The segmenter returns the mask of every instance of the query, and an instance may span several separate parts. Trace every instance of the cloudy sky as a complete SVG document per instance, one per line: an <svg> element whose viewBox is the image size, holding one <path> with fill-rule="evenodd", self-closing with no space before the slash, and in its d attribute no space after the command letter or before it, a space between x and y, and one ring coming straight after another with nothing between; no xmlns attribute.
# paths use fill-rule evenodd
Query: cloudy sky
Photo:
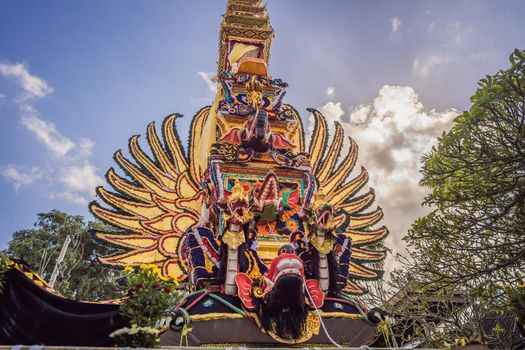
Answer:
<svg viewBox="0 0 525 350"><path fill-rule="evenodd" d="M112 154L119 148L125 149L130 135L144 134L146 125L153 120L159 122L168 114L178 112L187 116L179 123L181 134L186 137L191 117L201 107L211 103L214 88L209 79L216 68L219 25L226 1L94 1L76 2L57 0L50 2L21 0L0 2L0 249L5 247L14 230L31 227L38 213L56 209L90 217L86 204L94 198L94 186L102 184L105 171L113 165ZM306 107L320 108L331 121L338 120L343 124L348 135L356 139L360 147L360 159L371 175L371 184L376 190L378 203L385 211L385 221L392 233L387 244L400 251L400 240L414 219L426 213L420 204L426 190L417 186L420 155L431 147L437 135L448 128L457 113L469 108L469 100L480 78L508 66L508 56L515 47L525 48L525 2L468 0L410 1L270 0L268 6L275 35L269 72L290 84L286 100L297 108L306 122L309 118Z"/></svg>

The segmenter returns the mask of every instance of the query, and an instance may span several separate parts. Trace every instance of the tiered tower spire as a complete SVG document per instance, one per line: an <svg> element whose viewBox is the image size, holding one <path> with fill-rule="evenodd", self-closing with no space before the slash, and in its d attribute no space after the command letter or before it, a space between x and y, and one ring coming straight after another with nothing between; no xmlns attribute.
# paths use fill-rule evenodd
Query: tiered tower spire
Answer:
<svg viewBox="0 0 525 350"><path fill-rule="evenodd" d="M271 43L274 34L265 5L259 0L228 0L227 9L220 28L218 74L226 70L231 71L237 71L241 65L245 65L245 72L266 75L266 71L269 59Z"/></svg>

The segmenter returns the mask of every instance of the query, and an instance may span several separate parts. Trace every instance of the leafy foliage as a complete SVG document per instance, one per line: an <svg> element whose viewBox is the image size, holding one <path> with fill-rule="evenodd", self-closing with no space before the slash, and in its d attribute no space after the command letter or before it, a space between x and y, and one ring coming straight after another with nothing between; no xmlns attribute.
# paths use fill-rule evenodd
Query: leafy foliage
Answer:
<svg viewBox="0 0 525 350"><path fill-rule="evenodd" d="M508 297L510 306L517 316L521 324L525 325L525 284L522 283L513 288L509 286L505 286L505 290Z"/></svg>
<svg viewBox="0 0 525 350"><path fill-rule="evenodd" d="M178 284L175 278L171 280L163 277L159 268L154 265L142 265L137 271L128 266L125 270L128 274L126 278L129 287L127 297L121 305L120 312L130 320L131 328L123 328L118 330L111 334L119 346L146 347L154 347L159 345L159 337L160 331L155 327L163 317L169 306L174 305L182 295L181 291L175 290Z"/></svg>
<svg viewBox="0 0 525 350"><path fill-rule="evenodd" d="M2 292L5 282L5 275L9 267L9 260L4 256L0 254L0 294L2 294Z"/></svg>
<svg viewBox="0 0 525 350"><path fill-rule="evenodd" d="M4 254L12 257L21 258L28 263L31 268L41 275L44 279L49 281L60 251L68 235L72 238L63 261L59 267L57 281L54 288L65 297L77 300L105 300L120 297L123 293L123 289L115 282L121 275L116 271L106 268L99 264L96 257L97 253L101 255L109 254L110 249L97 244L93 241L89 232L91 229L102 230L107 229L106 225L98 221L86 223L83 217L71 215L55 210L45 213L38 214L34 229L25 229L16 231L13 235Z"/></svg>
<svg viewBox="0 0 525 350"><path fill-rule="evenodd" d="M411 249L418 264L418 272L426 277L429 284L445 288L460 285L468 288L479 300L495 306L502 295L502 285L518 283L525 268L525 126L525 51L515 50L510 57L511 68L486 77L479 82L479 87L471 99L473 107L456 118L453 129L439 137L439 144L424 159L422 184L431 188L431 192L425 199L425 204L436 207L430 214L416 221L405 239Z"/></svg>
<svg viewBox="0 0 525 350"><path fill-rule="evenodd" d="M124 303L120 307L121 313L130 319L132 324L139 326L149 326L153 325L160 320L164 312L169 306L173 296L177 294L175 288L178 284L176 279L170 280L162 276L159 268L155 265L144 265L138 270L134 270L127 275L128 293L128 297ZM131 267L126 270L130 271Z"/></svg>

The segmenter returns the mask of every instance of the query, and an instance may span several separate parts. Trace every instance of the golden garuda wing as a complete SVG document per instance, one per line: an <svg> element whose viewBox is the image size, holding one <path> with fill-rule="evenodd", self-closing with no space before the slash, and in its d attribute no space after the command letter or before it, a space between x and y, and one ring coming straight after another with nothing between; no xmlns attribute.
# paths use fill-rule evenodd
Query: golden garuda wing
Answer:
<svg viewBox="0 0 525 350"><path fill-rule="evenodd" d="M166 117L162 125L162 142L157 135L154 122L149 124L147 130L147 142L153 156L152 158L139 146L139 136L132 136L129 141L129 150L134 162L126 158L120 150L115 153L114 159L127 176L123 177L117 174L113 168L109 169L106 178L113 191L98 186L97 194L110 208L106 208L94 200L90 205L90 210L95 216L116 228L115 232L94 232L97 238L120 248L120 252L114 256L98 257L101 263L117 267L134 266L145 264L154 264L160 267L164 276L175 276L181 280L187 276L187 253L182 239L186 230L198 221L202 203L201 178L201 170L194 160L194 154L198 153L202 128L210 111L210 107L205 107L196 114L192 122L188 156L185 155L175 127L175 121L180 115L174 114Z"/></svg>
<svg viewBox="0 0 525 350"><path fill-rule="evenodd" d="M389 233L385 226L373 228L383 217L382 209L378 207L372 211L367 211L374 201L375 197L373 188L363 195L358 195L359 191L365 186L368 180L368 173L362 166L359 174L355 178L350 178L358 157L358 145L350 138L350 147L344 149L344 129L339 123L335 122L335 132L330 144L326 119L320 112L314 109L309 109L315 119L314 134L309 147L309 152L311 156L311 167L318 182L318 188L326 195L326 199L334 208L337 215L336 219L338 231L350 238L352 242L351 260L348 269L347 286L344 291L354 294L360 294L364 292L362 288L352 281L357 280L374 280L382 277L381 262L386 256L386 251L374 251L369 248L376 245ZM370 263L375 266L369 268Z"/></svg>

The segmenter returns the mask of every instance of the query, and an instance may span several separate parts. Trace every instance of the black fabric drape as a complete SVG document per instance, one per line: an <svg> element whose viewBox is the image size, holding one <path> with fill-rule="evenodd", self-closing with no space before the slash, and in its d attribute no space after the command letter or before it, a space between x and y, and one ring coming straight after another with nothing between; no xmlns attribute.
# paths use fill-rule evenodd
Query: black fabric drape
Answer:
<svg viewBox="0 0 525 350"><path fill-rule="evenodd" d="M6 274L6 283L3 291L0 295L0 345L12 345L16 344L33 345L105 346L113 345L109 334L115 330L126 326L126 322L119 313L118 305L104 304L96 304L72 301L53 294L38 286L17 269L11 269Z"/></svg>

